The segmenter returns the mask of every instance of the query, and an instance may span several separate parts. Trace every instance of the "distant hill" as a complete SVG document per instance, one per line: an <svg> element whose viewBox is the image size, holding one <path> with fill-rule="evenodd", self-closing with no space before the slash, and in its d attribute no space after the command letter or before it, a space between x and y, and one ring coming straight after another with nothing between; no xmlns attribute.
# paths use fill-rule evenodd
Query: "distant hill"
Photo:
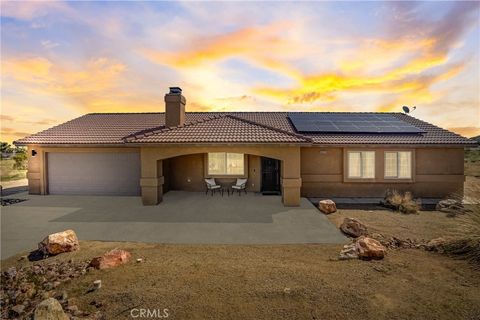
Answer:
<svg viewBox="0 0 480 320"><path fill-rule="evenodd" d="M480 135L470 138L474 140L476 140L479 144L480 142Z"/></svg>

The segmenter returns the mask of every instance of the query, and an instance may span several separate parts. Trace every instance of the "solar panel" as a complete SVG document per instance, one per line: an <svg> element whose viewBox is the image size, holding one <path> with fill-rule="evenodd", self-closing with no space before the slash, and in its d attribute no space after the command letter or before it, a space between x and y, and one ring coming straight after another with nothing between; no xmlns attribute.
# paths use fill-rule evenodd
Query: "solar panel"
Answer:
<svg viewBox="0 0 480 320"><path fill-rule="evenodd" d="M311 133L424 133L425 131L410 124L390 114L372 113L373 114L329 113L289 113L288 116L293 125L298 132Z"/></svg>

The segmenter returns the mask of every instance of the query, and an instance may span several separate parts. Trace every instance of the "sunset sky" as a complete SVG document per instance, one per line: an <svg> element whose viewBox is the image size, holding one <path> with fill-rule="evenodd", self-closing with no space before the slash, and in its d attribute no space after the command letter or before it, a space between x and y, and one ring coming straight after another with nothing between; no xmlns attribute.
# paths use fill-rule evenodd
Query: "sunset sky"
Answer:
<svg viewBox="0 0 480 320"><path fill-rule="evenodd" d="M452 130L469 137L480 134L480 2L166 2L38 2L1 1L1 139L9 142L90 112L164 112L163 98L169 86L181 86L187 99L187 111L401 111L402 105L417 106L413 116Z"/></svg>

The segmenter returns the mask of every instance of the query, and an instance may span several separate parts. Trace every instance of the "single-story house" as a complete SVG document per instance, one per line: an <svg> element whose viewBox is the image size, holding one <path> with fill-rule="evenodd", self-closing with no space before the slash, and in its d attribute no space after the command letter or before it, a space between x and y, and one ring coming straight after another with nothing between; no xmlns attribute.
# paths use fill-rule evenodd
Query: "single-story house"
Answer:
<svg viewBox="0 0 480 320"><path fill-rule="evenodd" d="M28 146L28 170L29 192L35 194L128 195L141 196L145 205L155 205L162 201L162 195L170 190L205 191L204 179L213 177L221 184L230 185L237 178L248 178L247 191L281 194L285 206L298 206L301 197L382 197L388 188L414 192L415 197L438 198L463 190L464 176L464 147L476 145L473 141L403 113L309 112L185 112L186 99L179 88L173 87L165 97L166 113L91 113L16 141L15 146Z"/></svg>

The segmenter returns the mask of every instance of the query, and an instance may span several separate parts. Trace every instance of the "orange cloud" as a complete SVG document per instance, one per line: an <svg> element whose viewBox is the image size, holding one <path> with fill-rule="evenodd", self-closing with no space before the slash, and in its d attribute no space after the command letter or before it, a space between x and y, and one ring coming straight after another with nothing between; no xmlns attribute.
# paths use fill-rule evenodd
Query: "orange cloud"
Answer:
<svg viewBox="0 0 480 320"><path fill-rule="evenodd" d="M14 119L14 117L6 115L0 115L0 120L3 121L13 121Z"/></svg>
<svg viewBox="0 0 480 320"><path fill-rule="evenodd" d="M4 83L12 87L20 86L26 90L36 94L54 96L74 101L83 108L88 108L100 95L101 97L124 94L118 88L121 77L126 68L123 64L104 58L93 59L88 61L79 67L73 67L59 63L54 63L47 59L42 57L33 57L31 58L25 58L5 59L2 63Z"/></svg>
<svg viewBox="0 0 480 320"><path fill-rule="evenodd" d="M468 137L475 137L480 135L480 127L452 127L447 129L463 136Z"/></svg>
<svg viewBox="0 0 480 320"><path fill-rule="evenodd" d="M193 42L191 48L186 50L173 52L163 52L156 50L146 48L139 51L153 62L178 68L191 68L199 66L206 63L215 62L227 58L234 57L238 57L246 59L253 63L263 67L281 71L293 77L299 76L299 72L287 64L282 62L278 59L271 59L271 53L275 52L277 56L280 54L287 55L291 52L295 51L295 44L287 40L282 36L285 29L291 26L291 22L278 22L270 25L244 28L227 34L199 39Z"/></svg>
<svg viewBox="0 0 480 320"><path fill-rule="evenodd" d="M11 142L15 140L15 139L22 138L31 134L31 132L24 132L18 131L12 128L6 127L2 127L0 131L0 137L1 141Z"/></svg>
<svg viewBox="0 0 480 320"><path fill-rule="evenodd" d="M446 55L442 54L430 53L434 40L423 41L424 52L395 68L372 75L354 71L350 72L339 72L323 73L316 75L305 75L297 80L297 85L293 88L256 87L252 89L257 94L273 98L288 104L296 104L311 103L317 101L324 102L335 101L339 94L351 91L396 93L402 93L405 98L419 102L431 102L433 98L429 88L434 83L447 80L458 74L464 68L463 64L448 66L432 76L421 76L428 70L444 65L447 61ZM388 55L389 50L400 45L396 40L390 47L386 41L380 41L377 53L381 56L380 51L385 50L382 55ZM352 64L345 63L348 67L344 69L354 69L357 59ZM376 57L371 56L370 60L375 61ZM386 111L386 105L379 108Z"/></svg>
<svg viewBox="0 0 480 320"><path fill-rule="evenodd" d="M63 67L59 64L54 64L47 59L39 57L31 58L7 60L2 63L3 70L6 76L12 79L34 85L43 92L70 95L82 94L96 92L104 90L113 86L121 73L125 70L125 66L119 63L113 62L103 58L88 61L82 69L67 68Z"/></svg>

